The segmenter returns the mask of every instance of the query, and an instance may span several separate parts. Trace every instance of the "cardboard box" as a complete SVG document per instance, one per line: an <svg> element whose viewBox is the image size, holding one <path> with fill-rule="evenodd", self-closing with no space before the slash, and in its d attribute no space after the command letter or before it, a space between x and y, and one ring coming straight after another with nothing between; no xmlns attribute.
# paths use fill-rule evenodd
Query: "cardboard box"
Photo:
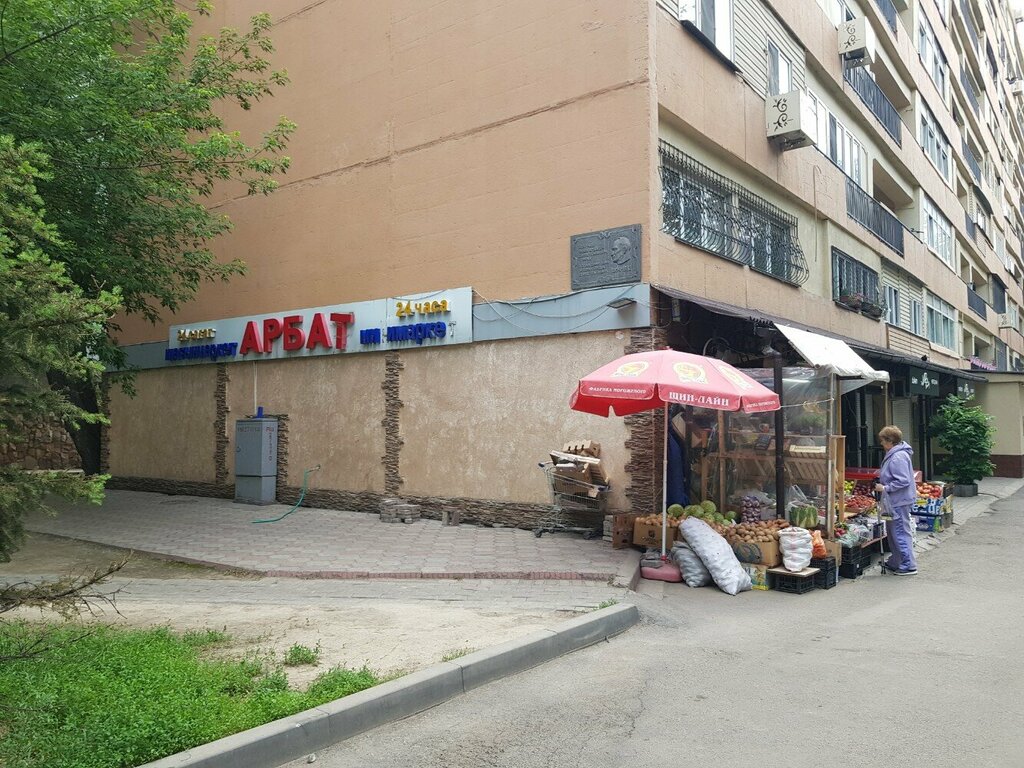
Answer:
<svg viewBox="0 0 1024 768"><path fill-rule="evenodd" d="M742 566L747 573L751 580L753 590L770 590L768 575L768 566L764 565L743 563Z"/></svg>
<svg viewBox="0 0 1024 768"><path fill-rule="evenodd" d="M662 544L662 527L660 523L654 525L642 523L637 520L634 525L633 534L633 544L640 546L656 548L660 548ZM670 524L667 527L665 538L666 548L671 548L672 544L676 539L679 532L677 526Z"/></svg>
<svg viewBox="0 0 1024 768"><path fill-rule="evenodd" d="M835 558L837 566L842 562L842 546L838 541L826 540L824 542L829 557Z"/></svg>
<svg viewBox="0 0 1024 768"><path fill-rule="evenodd" d="M629 547L632 543L635 521L640 516L635 513L625 513L614 515L610 515L605 518L606 539L610 541L613 549L619 549Z"/></svg>
<svg viewBox="0 0 1024 768"><path fill-rule="evenodd" d="M562 451L566 453L582 455L596 458L600 458L600 444L592 440L577 440L568 442L563 445Z"/></svg>
<svg viewBox="0 0 1024 768"><path fill-rule="evenodd" d="M587 465L590 476L589 482L598 485L610 485L610 479L604 467L603 463L599 460L595 463L590 463Z"/></svg>
<svg viewBox="0 0 1024 768"><path fill-rule="evenodd" d="M566 494L581 494L586 495L589 488L589 471L586 466L566 463L557 464L554 470L554 480L553 487L556 492Z"/></svg>
<svg viewBox="0 0 1024 768"><path fill-rule="evenodd" d="M761 552L760 557L756 563L740 562L744 565L749 564L764 565L770 567L778 566L782 561L781 550L778 541L774 541L767 543L761 542L755 543L751 546L756 546ZM734 541L732 543L735 552L740 545L746 550L750 545L744 542ZM743 551L739 553L746 555Z"/></svg>

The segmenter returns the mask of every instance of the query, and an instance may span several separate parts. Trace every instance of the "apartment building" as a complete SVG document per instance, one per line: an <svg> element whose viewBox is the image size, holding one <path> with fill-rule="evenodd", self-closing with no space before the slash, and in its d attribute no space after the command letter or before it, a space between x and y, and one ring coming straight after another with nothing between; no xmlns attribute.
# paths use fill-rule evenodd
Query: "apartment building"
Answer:
<svg viewBox="0 0 1024 768"><path fill-rule="evenodd" d="M625 352L667 345L756 367L769 343L791 363L804 363L776 327L785 324L844 341L892 380L842 398L849 464L877 462L872 433L885 421L896 421L919 443L922 467L933 459L924 432L941 394L968 391L999 418L996 457L1000 474L1024 476L1024 351L1021 189L1024 185L1024 59L1012 16L990 0L603 0L350 4L281 4L273 36L293 85L235 120L250 133L281 112L298 122L292 169L277 192L266 198L241 197L227 188L211 203L236 223L218 251L249 263L248 276L212 287L165 325L127 324L121 341L139 372L134 400L112 388L104 452L114 486L231 496L233 479L233 420L261 409L281 418L278 498L294 499L305 468L318 465L311 502L370 510L387 494L419 500L430 513L456 503L478 519L526 523L543 513L547 490L535 464L566 439L598 439L613 480L612 507L648 511L658 502L660 433L652 414L605 420L571 412L566 403L578 377ZM209 23L238 24L260 8L251 0L224 0ZM800 118L778 129L780 104Z"/></svg>

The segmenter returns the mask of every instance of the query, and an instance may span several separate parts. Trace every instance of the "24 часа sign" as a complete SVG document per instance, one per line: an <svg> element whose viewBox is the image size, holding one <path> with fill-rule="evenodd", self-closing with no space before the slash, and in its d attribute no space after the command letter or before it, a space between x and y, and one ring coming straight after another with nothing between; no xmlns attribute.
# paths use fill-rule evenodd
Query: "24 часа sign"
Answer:
<svg viewBox="0 0 1024 768"><path fill-rule="evenodd" d="M472 288L465 287L413 295L171 326L164 360L168 363L187 364L294 358L321 355L443 346L472 342Z"/></svg>

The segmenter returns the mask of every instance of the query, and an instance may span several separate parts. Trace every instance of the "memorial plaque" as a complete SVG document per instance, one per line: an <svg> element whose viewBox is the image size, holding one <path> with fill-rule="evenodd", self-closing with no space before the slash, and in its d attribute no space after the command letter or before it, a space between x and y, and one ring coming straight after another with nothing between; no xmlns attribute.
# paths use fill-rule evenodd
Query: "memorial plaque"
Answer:
<svg viewBox="0 0 1024 768"><path fill-rule="evenodd" d="M571 288L575 290L639 282L641 278L641 224L571 236L570 264L571 268Z"/></svg>

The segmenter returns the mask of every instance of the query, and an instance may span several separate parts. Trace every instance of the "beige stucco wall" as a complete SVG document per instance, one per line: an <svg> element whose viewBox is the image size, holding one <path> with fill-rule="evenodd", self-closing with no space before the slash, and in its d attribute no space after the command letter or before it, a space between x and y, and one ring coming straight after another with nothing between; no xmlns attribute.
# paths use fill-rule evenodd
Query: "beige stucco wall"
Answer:
<svg viewBox="0 0 1024 768"><path fill-rule="evenodd" d="M993 417L993 425L995 429L993 453L997 455L1017 456L1024 455L1024 386L1017 375L1001 376L996 374L986 374L989 383L977 386L977 404Z"/></svg>
<svg viewBox="0 0 1024 768"><path fill-rule="evenodd" d="M548 459L548 452L573 439L594 439L602 444L602 458L612 479L611 507L626 508L624 466L629 461L625 445L628 434L622 417L605 418L571 411L567 402L579 378L624 353L628 332L601 332L475 344L403 355L401 428L403 493L427 496L466 497L542 503L550 501L546 481L537 463Z"/></svg>
<svg viewBox="0 0 1024 768"><path fill-rule="evenodd" d="M110 424L108 435L110 473L116 476L151 477L209 483L215 480L214 453L215 445L214 422L216 418L215 398L216 366L208 365L181 368L139 371L135 384L137 396L129 398L115 384L110 391Z"/></svg>
<svg viewBox="0 0 1024 768"><path fill-rule="evenodd" d="M255 364L241 363L229 365L227 432L230 440L227 452L228 482L234 479L234 421L253 413L253 386L257 388L256 402L264 407L265 414L288 414L288 485L300 486L304 470L319 464L322 470L310 476L310 487L355 491L384 492L384 476L381 459L385 449L381 421L384 416L384 396L380 386L384 376L384 354L361 354L313 357L299 360L265 361Z"/></svg>
<svg viewBox="0 0 1024 768"><path fill-rule="evenodd" d="M274 8L275 65L287 67L292 83L245 114L229 113L228 122L252 140L283 113L300 125L288 149L294 165L272 196L246 197L235 188L218 189L215 206L234 220L234 232L213 244L219 257L246 260L249 275L206 288L170 322L187 322L368 299L467 285L489 299L513 299L569 290L569 237L574 234L644 222L647 214L650 122L648 0L594 0L558 3L541 0L441 3L424 0L383 0L373 3L283 3ZM252 0L220 2L209 26L239 25L267 4ZM166 328L126 321L120 341L125 344L166 339Z"/></svg>

